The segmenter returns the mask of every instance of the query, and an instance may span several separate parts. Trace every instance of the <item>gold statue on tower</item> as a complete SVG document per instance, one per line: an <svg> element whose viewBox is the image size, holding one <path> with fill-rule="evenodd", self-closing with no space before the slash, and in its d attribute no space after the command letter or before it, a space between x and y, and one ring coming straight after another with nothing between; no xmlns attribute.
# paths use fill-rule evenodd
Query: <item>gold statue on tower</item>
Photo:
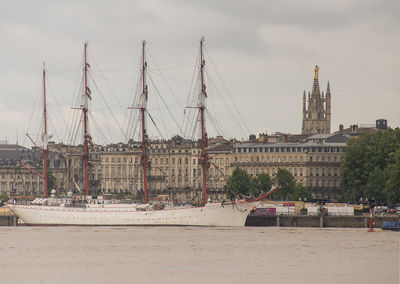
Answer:
<svg viewBox="0 0 400 284"><path fill-rule="evenodd" d="M318 65L316 65L314 70L315 72L315 74L314 79L318 79L318 73L319 69Z"/></svg>

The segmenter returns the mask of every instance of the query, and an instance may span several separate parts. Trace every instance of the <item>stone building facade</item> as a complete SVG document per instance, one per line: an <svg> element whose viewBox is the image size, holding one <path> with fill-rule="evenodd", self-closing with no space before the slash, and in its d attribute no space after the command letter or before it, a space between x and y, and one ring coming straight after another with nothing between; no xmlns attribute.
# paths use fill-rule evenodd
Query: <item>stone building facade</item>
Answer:
<svg viewBox="0 0 400 284"><path fill-rule="evenodd" d="M221 137L210 139L208 145L209 164L207 178L208 193L211 200L226 200L225 185L234 168L239 167L245 170L252 176L256 176L264 172L273 177L279 168L287 169L295 178L297 182L310 189L314 199L323 199L336 200L341 176L340 163L343 158L347 138L340 134L316 134L300 142L285 136L273 135L274 139L267 139L265 134L262 138L240 143L226 140ZM201 147L199 141L186 140L177 136L169 140L152 141L148 148L149 167L148 176L148 193L151 199L166 195L168 199L182 201L189 200L202 202L202 170L200 162ZM143 183L141 159L141 144L132 140L127 143L112 144L105 146L93 145L90 152L89 179L89 194L134 194L140 199L143 195ZM36 150L29 149L16 145L0 145L0 182L0 193L15 195L23 195L36 196L44 194L43 178L26 169L30 168L40 175L43 171L41 154ZM62 194L71 190L78 193L78 188L84 191L82 152L82 146L77 146L49 143L49 154L48 165L51 175L55 177L57 193ZM25 167L21 166L19 162L23 163Z"/></svg>
<svg viewBox="0 0 400 284"><path fill-rule="evenodd" d="M202 195L202 176L200 160L201 149L198 141L186 140L178 136L176 136L170 140L162 140L152 141L148 149L149 166L148 177L148 193L151 198L156 198L161 195L168 195L168 199L179 200L196 200L201 201ZM105 193L130 193L143 195L143 169L141 163L141 144L132 141L127 144L116 144L103 147L101 151L101 191ZM207 182L210 195L212 198L219 199L223 198L223 190L226 178L229 174L229 156L232 148L231 144L221 138L220 141L211 141L214 144L209 148L208 153L210 158L208 178Z"/></svg>
<svg viewBox="0 0 400 284"><path fill-rule="evenodd" d="M263 172L273 177L279 168L288 170L294 177L296 181L304 186L309 188L314 199L324 199L337 200L341 176L340 167L340 163L343 158L346 145L347 138L340 135L315 135L309 137L304 143L242 143L234 146L231 157L231 168L239 167L245 170L252 176L257 176Z"/></svg>
<svg viewBox="0 0 400 284"><path fill-rule="evenodd" d="M328 81L326 92L325 94L320 92L318 73L319 73L319 67L315 66L315 73L311 95L309 91L308 94L308 101L304 90L303 97L303 113L302 130L302 134L306 134L331 133L331 95L329 82Z"/></svg>

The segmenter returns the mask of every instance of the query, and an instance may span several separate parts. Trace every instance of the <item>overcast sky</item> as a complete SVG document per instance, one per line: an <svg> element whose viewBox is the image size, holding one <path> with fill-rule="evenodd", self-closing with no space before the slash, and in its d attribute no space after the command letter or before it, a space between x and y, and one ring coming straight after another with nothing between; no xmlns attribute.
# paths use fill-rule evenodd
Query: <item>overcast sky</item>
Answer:
<svg viewBox="0 0 400 284"><path fill-rule="evenodd" d="M162 103L160 95L167 101L171 112L176 114L176 120L181 123L194 72L200 37L205 35L208 101L211 116L223 127L217 131L208 120L209 137L220 134L241 139L251 134L281 132L297 134L301 132L303 91L311 91L315 65L319 65L320 88L324 91L329 80L332 94L332 130L337 130L340 124L374 124L376 119L386 118L390 127L400 127L400 16L400 1L355 1L229 1L225 0L179 1L101 1L2 1L0 13L0 140L6 139L15 144L18 130L19 142L30 148L30 142L25 140L25 131L34 134L39 130L42 62L46 62L48 77L50 132L55 133L54 140L67 142L71 132L67 130L75 97L79 90L83 42L89 41L89 57L93 71L91 84L93 103L91 127L96 143L122 142L129 112L128 107L134 96L142 40L148 40L149 67L154 86L149 83L149 110L164 136L154 129L149 129L152 137L158 138L180 133ZM229 114L228 108L238 119L242 117L245 122L241 127ZM157 109L164 109L164 114L157 115Z"/></svg>

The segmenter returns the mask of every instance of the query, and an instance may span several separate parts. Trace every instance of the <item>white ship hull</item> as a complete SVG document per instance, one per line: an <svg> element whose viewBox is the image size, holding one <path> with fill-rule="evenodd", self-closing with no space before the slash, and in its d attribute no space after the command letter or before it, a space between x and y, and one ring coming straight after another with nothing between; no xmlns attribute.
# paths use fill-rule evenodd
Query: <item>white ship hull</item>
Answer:
<svg viewBox="0 0 400 284"><path fill-rule="evenodd" d="M247 217L250 211L259 204L259 201L249 202L243 200L239 200L232 203L210 203L203 207L178 208L146 211L140 211L136 210L135 206L127 204L109 205L90 205L85 208L54 206L20 205L10 205L15 214L27 225L71 225L102 226L152 225L161 226L167 225L178 226L244 226Z"/></svg>

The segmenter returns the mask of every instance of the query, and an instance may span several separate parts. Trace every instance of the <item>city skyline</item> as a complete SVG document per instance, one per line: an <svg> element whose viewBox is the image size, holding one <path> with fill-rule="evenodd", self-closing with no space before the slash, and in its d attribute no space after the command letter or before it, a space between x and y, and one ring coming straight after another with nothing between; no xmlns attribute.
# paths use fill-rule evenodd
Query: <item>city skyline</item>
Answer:
<svg viewBox="0 0 400 284"><path fill-rule="evenodd" d="M210 71L210 79L217 81L219 75L224 81L214 88L212 80L207 81L210 111L218 114L217 91L229 90L225 98L232 97L247 125L244 130L237 129L229 117L217 118L225 126L228 137L245 138L252 133L274 132L301 133L303 91L311 91L315 64L320 66L320 88L324 93L329 80L332 96L332 132L337 131L339 124L374 124L376 119L387 118L389 126L398 127L400 123L396 108L400 101L397 64L400 58L396 52L400 24L397 16L400 6L396 1L389 1L382 5L374 1L328 2L264 3L257 0L246 6L237 1L202 2L162 1L136 1L132 3L118 2L112 5L105 2L96 2L96 6L75 2L61 4L25 2L24 8L10 1L1 11L0 33L4 39L1 56L4 67L0 76L1 141L7 137L10 143L16 142L17 128L19 144L31 146L24 136L33 118L39 117L31 114L40 96L42 60L46 62L50 84L50 113L67 112L71 108L80 66L83 44L88 39L93 62L94 77L108 79L100 88L106 97L119 100L112 108L116 113L116 118L122 125L128 104L133 98L133 90L142 40L147 40L153 64L155 81L168 80L169 86L160 87L160 92L170 98L172 111L178 114L178 121L182 121L184 104L190 88L200 37L205 35L206 65ZM61 118L53 119L54 128L63 129L65 124ZM179 134L173 126L164 128L169 135ZM65 129L61 130L56 141L65 140ZM220 134L210 124L209 136ZM119 142L122 136L111 134L115 140L108 142ZM153 87L149 100L157 96ZM93 95L100 97L93 86ZM212 71L215 64L219 73ZM52 92L57 102L51 100ZM161 69L163 75L156 74ZM163 118L171 123L172 119Z"/></svg>

